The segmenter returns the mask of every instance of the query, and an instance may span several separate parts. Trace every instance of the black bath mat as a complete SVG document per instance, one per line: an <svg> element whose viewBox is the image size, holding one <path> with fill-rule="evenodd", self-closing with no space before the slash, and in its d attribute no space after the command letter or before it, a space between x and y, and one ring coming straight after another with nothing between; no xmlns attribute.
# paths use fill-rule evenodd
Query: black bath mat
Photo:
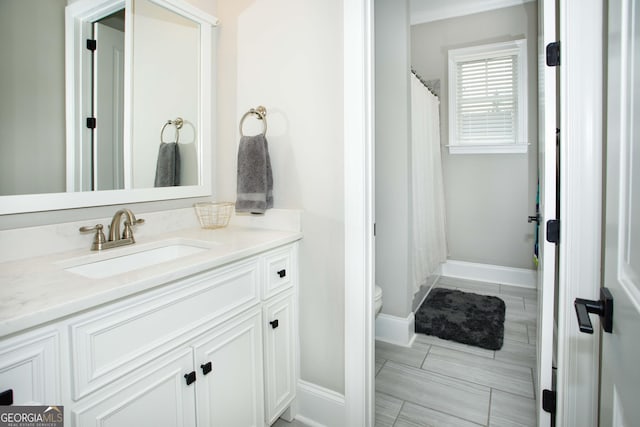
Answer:
<svg viewBox="0 0 640 427"><path fill-rule="evenodd" d="M497 297L480 295L444 288L434 288L429 294L415 314L415 332L436 336L443 339L450 340L491 350L499 350L503 345L505 310L505 304L503 300Z"/></svg>

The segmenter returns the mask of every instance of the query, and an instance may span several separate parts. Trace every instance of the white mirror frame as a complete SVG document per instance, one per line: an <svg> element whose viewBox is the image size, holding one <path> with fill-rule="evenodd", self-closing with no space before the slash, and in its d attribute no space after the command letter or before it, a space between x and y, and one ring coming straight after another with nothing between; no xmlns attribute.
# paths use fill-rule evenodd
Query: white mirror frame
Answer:
<svg viewBox="0 0 640 427"><path fill-rule="evenodd" d="M198 171L199 185L155 188L112 190L0 196L0 215L121 204L208 196L212 196L212 166L211 162L213 149L212 116L212 28L220 23L217 18L205 13L182 0L148 0L200 24L200 86L198 115L199 131L197 144L198 150ZM105 16L124 7L130 9L132 0L80 0L67 6L65 13L65 43L66 67L66 98L73 102L66 102L67 130L67 165L74 165L78 151L68 148L75 145L76 135L80 135L87 130L83 126L84 108L81 96L82 79L78 78L81 71L88 64L82 64L80 52L73 47L81 45L77 38L82 36L83 25L92 18ZM125 81L125 139L129 138L130 127L131 83L128 77ZM74 184L71 177L67 173L67 186ZM126 24L125 32L131 30L130 18ZM131 50L129 46L127 55L131 55ZM131 56L127 61L131 64Z"/></svg>

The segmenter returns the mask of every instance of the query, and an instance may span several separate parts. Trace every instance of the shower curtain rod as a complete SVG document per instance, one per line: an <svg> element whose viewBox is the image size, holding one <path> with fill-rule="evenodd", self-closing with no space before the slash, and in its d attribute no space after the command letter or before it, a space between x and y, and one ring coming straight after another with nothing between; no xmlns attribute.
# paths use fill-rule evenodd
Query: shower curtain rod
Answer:
<svg viewBox="0 0 640 427"><path fill-rule="evenodd" d="M417 74L415 70L412 67L411 72L420 82L431 94L439 98L439 95L435 93L435 91L430 87L428 85L422 78L421 76Z"/></svg>

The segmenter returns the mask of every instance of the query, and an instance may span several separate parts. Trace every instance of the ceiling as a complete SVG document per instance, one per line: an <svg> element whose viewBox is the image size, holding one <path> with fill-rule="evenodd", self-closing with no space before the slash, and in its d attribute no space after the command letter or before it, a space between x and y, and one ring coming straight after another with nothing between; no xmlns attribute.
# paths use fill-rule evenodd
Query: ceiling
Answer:
<svg viewBox="0 0 640 427"><path fill-rule="evenodd" d="M412 25L459 16L482 12L495 9L523 4L534 0L410 0L410 5L411 23Z"/></svg>

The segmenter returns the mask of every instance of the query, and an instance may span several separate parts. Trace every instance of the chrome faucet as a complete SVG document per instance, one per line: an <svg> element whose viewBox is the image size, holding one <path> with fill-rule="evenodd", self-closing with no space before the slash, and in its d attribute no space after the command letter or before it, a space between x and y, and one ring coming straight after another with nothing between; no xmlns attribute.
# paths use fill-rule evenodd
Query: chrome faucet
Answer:
<svg viewBox="0 0 640 427"><path fill-rule="evenodd" d="M135 225L144 223L144 219L137 219L130 209L124 208L116 212L113 217L109 229L109 239L107 240L103 232L103 224L98 224L92 227L81 227L79 232L88 232L95 231L94 239L92 243L91 250L99 250L128 245L135 243L132 228ZM123 235L120 235L120 226L123 214L125 215Z"/></svg>

